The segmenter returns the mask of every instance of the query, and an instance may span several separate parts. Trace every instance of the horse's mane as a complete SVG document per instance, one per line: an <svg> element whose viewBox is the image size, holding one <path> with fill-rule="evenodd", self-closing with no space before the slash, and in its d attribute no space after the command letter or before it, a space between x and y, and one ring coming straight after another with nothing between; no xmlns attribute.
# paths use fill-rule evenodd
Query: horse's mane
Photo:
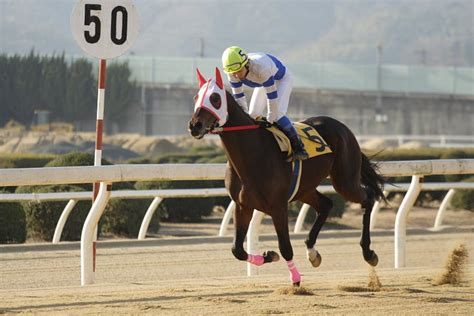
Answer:
<svg viewBox="0 0 474 316"><path fill-rule="evenodd" d="M237 122L235 123L246 124L257 124L257 121L254 119L240 107L233 97L232 93L226 90L227 103L229 116L229 119L226 125L230 123L231 124L236 119L242 118L242 120L246 120L249 122Z"/></svg>

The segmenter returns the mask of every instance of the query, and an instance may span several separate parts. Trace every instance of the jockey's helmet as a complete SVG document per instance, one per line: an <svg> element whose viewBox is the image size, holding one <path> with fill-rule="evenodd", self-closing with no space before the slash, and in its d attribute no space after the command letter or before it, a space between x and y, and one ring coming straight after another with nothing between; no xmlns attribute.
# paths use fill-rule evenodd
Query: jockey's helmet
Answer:
<svg viewBox="0 0 474 316"><path fill-rule="evenodd" d="M241 70L248 62L248 56L246 52L241 48L237 46L233 46L226 48L222 55L222 61L223 69L225 73L235 73Z"/></svg>

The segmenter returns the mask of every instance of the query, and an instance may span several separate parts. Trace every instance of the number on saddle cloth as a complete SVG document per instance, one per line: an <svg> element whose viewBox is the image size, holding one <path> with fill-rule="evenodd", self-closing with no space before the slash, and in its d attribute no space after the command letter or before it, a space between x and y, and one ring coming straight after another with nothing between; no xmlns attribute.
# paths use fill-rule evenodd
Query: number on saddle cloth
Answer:
<svg viewBox="0 0 474 316"><path fill-rule="evenodd" d="M308 125L300 122L295 122L294 126L301 138L304 144L306 150L311 158L316 156L325 154L332 153L332 151L330 147L314 127Z"/></svg>
<svg viewBox="0 0 474 316"><path fill-rule="evenodd" d="M310 158L321 155L325 154L332 153L330 147L317 131L315 128L306 124L298 122L293 123L293 124L303 143L306 151L308 152ZM291 146L290 142L288 138L276 125L272 125L265 120L258 120L257 122L260 124L270 124L268 125L264 125L265 128L273 134L281 150L281 151L288 152L289 157L291 154Z"/></svg>

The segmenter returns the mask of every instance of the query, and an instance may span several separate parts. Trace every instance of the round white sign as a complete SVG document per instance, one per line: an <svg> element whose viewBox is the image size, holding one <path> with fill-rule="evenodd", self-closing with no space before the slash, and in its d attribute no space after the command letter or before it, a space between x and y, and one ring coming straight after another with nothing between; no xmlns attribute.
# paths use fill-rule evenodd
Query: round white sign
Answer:
<svg viewBox="0 0 474 316"><path fill-rule="evenodd" d="M71 26L75 40L82 49L89 55L102 59L107 59L117 57L121 55L128 49L129 49L138 36L139 30L138 14L133 4L132 0L81 0L76 4L71 17Z"/></svg>

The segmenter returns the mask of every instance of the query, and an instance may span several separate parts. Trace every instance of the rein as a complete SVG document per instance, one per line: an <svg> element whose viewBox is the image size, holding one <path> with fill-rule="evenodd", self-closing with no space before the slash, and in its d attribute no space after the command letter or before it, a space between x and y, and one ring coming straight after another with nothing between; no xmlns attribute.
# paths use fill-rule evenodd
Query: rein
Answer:
<svg viewBox="0 0 474 316"><path fill-rule="evenodd" d="M260 125L256 124L254 125L244 125L240 126L224 127L217 127L210 131L213 134L218 134L224 132L234 131L249 130L256 129L260 128Z"/></svg>

